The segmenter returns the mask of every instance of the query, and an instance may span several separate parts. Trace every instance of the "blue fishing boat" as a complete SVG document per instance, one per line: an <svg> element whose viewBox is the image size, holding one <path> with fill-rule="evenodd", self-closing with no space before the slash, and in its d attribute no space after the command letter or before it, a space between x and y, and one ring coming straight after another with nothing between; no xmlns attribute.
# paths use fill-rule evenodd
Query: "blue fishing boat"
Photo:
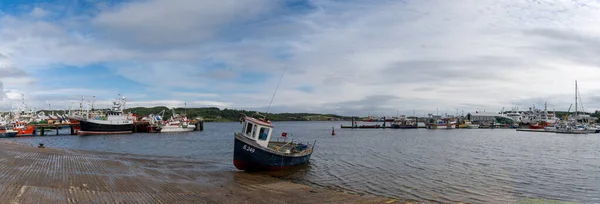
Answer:
<svg viewBox="0 0 600 204"><path fill-rule="evenodd" d="M241 133L235 133L234 154L233 162L235 167L240 170L252 171L269 170L279 170L292 167L298 165L308 162L312 154L315 143L311 144L294 143L293 141L286 142L287 133L282 133L283 142L270 141L273 131L273 127L268 119L243 116L241 120L243 128Z"/></svg>
<svg viewBox="0 0 600 204"><path fill-rule="evenodd" d="M18 133L18 131L10 130L2 130L4 131L0 132L0 136L1 138L10 137L15 137Z"/></svg>

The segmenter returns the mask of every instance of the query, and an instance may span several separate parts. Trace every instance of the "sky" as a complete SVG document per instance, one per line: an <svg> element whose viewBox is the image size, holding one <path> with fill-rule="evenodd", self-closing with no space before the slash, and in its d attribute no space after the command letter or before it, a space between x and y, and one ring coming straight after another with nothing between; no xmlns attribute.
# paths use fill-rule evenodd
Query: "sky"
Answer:
<svg viewBox="0 0 600 204"><path fill-rule="evenodd" d="M381 115L472 112L477 111L498 111L515 107L524 110L532 106L543 107L546 102L549 110L565 110L574 103L575 81L579 83L579 91L586 112L600 109L600 1L594 0L512 0L508 1L476 0L379 0L375 1L337 0L225 0L213 1L191 0L133 0L129 1L61 0L2 0L0 4L0 110L8 110L20 103L22 93L30 107L59 109L76 106L83 95L86 100L94 100L97 106L105 106L120 93L128 98L128 106L213 107L266 111L272 96L279 84L270 112L307 112L349 115Z"/></svg>

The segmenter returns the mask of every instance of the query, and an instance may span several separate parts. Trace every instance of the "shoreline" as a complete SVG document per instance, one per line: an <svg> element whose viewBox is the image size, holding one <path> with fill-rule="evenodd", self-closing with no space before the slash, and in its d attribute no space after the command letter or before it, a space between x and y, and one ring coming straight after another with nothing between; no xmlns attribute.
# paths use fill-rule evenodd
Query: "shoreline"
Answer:
<svg viewBox="0 0 600 204"><path fill-rule="evenodd" d="M215 170L216 163L193 161L183 158L152 156L55 148L39 148L5 140L0 143L0 199L14 203L167 203L324 203L405 203L409 201L304 184L270 176L237 171L223 171Z"/></svg>

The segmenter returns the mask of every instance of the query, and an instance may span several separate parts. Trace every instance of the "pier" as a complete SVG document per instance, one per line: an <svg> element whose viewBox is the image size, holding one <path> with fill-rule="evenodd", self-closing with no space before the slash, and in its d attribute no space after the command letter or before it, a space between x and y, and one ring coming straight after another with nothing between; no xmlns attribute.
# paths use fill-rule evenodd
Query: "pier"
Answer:
<svg viewBox="0 0 600 204"><path fill-rule="evenodd" d="M516 131L529 132L535 132L550 133L557 133L553 131L546 131L543 129L524 129L518 128L520 129L516 129Z"/></svg>
<svg viewBox="0 0 600 204"><path fill-rule="evenodd" d="M279 179L268 176L228 170L218 170L224 168L222 164L178 158L150 156L48 148L41 148L0 142L0 199L5 203L401 203L408 202L379 196L346 193L326 188L310 186Z"/></svg>
<svg viewBox="0 0 600 204"><path fill-rule="evenodd" d="M70 135L76 135L77 133L76 128L80 127L79 126L79 124L32 124L35 126L36 132L37 130L40 134L40 136L45 136L45 130L48 129L55 129L56 131L56 135L59 135L59 130L62 128L66 127L70 128Z"/></svg>
<svg viewBox="0 0 600 204"><path fill-rule="evenodd" d="M56 130L56 135L60 135L59 130L63 128L69 128L70 135L76 135L79 128L79 124L30 124L33 125L40 136L45 136L47 130ZM141 121L137 121L133 123L133 133L153 133L157 132L155 128L149 122ZM201 120L192 120L189 124L195 126L194 131L204 131L204 122Z"/></svg>

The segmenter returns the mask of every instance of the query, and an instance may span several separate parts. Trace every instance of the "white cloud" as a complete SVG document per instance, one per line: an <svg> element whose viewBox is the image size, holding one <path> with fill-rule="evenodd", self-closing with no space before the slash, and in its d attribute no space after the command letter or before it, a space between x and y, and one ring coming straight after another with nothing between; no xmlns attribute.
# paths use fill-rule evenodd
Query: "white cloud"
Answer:
<svg viewBox="0 0 600 204"><path fill-rule="evenodd" d="M591 109L600 108L600 103L594 102L600 77L598 70L600 63L596 56L600 50L599 3L594 1L585 2L487 1L411 1L407 2L391 1L365 2L313 1L314 11L284 13L281 2L274 1L220 1L216 2L155 0L131 2L98 10L95 15L52 22L7 15L0 17L0 60L8 60L24 71L30 73L60 65L84 66L95 63L107 63L111 70L128 79L148 87L146 91L166 99L131 102L132 106L175 105L187 100L192 105L263 109L268 103L283 69L288 69L274 103L274 111L333 112L343 114L366 114L370 112L412 112L413 108L420 112L492 110L519 105L523 109L535 102L547 101L558 110L567 109L571 99L561 99L573 94L573 81L579 79L586 106ZM4 86L33 92L24 81L35 82L40 80L28 76L22 79L3 79ZM212 94L177 91L183 88L193 90L210 89ZM297 87L311 87L303 91ZM74 91L64 90L67 95Z"/></svg>
<svg viewBox="0 0 600 204"><path fill-rule="evenodd" d="M40 18L44 17L48 15L48 12L43 9L39 8L40 7L36 7L31 11L30 15L35 18Z"/></svg>
<svg viewBox="0 0 600 204"><path fill-rule="evenodd" d="M101 29L101 33L106 35L115 41L135 46L148 47L159 46L159 49L166 47L178 46L204 42L212 39L219 29L227 26L227 24L238 19L247 19L269 8L268 1L260 0L253 0L241 1L231 0L209 1L183 0L153 0L127 3L118 7L99 14L92 22Z"/></svg>
<svg viewBox="0 0 600 204"><path fill-rule="evenodd" d="M7 98L6 92L5 92L3 83L2 82L1 80L0 83L0 101L1 101Z"/></svg>

